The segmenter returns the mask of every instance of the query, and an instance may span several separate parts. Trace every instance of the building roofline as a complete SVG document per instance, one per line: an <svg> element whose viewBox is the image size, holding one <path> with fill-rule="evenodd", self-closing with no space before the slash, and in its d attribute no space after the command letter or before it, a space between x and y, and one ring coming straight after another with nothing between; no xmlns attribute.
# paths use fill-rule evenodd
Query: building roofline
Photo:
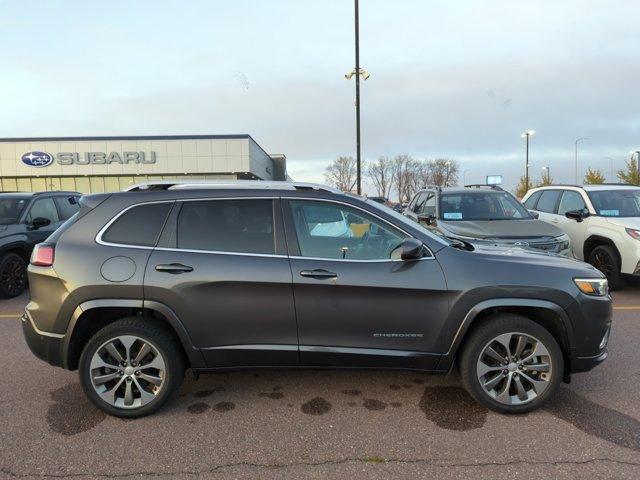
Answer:
<svg viewBox="0 0 640 480"><path fill-rule="evenodd" d="M199 135L151 135L129 136L80 136L58 137L10 137L0 138L0 143L22 142L75 141L114 141L121 140L125 141L138 140L196 140L219 139L250 139L259 146L259 144L248 134L230 134L212 135L203 134Z"/></svg>

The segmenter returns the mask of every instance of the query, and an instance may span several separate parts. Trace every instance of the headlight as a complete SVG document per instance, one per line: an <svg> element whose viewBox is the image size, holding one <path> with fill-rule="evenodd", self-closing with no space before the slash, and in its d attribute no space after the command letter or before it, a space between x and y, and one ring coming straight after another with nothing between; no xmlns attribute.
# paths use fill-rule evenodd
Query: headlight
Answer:
<svg viewBox="0 0 640 480"><path fill-rule="evenodd" d="M557 237L556 236L556 240L559 244L559 248L558 251L563 251L569 249L571 244L570 238L567 234L563 234Z"/></svg>
<svg viewBox="0 0 640 480"><path fill-rule="evenodd" d="M640 230L638 230L630 228L625 228L626 232L633 238L637 240L640 240Z"/></svg>
<svg viewBox="0 0 640 480"><path fill-rule="evenodd" d="M578 278L573 280L578 288L584 293L588 295L602 297L608 295L609 291L608 281L604 278Z"/></svg>

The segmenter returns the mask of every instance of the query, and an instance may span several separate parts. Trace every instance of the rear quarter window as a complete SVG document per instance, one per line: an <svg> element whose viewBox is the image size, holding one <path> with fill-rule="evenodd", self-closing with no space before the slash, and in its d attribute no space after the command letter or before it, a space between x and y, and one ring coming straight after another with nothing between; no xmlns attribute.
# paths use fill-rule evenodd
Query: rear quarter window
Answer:
<svg viewBox="0 0 640 480"><path fill-rule="evenodd" d="M542 191L539 191L534 193L524 202L524 206L528 209L531 209L529 210L535 209L536 205L536 204L542 193Z"/></svg>
<svg viewBox="0 0 640 480"><path fill-rule="evenodd" d="M107 229L102 235L101 240L108 243L137 246L155 246L157 242L167 216L172 206L171 202L167 203L149 204L134 206L118 217Z"/></svg>

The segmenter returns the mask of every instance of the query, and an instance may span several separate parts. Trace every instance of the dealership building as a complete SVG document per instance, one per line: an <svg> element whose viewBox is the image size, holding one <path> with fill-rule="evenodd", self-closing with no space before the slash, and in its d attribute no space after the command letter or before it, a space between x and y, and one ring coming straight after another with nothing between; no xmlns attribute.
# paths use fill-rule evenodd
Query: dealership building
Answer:
<svg viewBox="0 0 640 480"><path fill-rule="evenodd" d="M231 135L129 136L117 137L60 137L38 138L0 138L0 187L2 191L36 191L67 190L88 193L118 191L136 183L158 180L234 179L255 180L287 180L286 157L281 154L268 154L249 134Z"/></svg>

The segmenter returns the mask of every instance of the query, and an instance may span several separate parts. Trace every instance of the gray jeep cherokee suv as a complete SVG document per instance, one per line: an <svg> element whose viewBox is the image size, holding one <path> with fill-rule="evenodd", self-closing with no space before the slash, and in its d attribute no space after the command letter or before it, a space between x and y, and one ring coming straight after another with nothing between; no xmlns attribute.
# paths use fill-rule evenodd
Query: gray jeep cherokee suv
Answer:
<svg viewBox="0 0 640 480"><path fill-rule="evenodd" d="M35 355L55 366L78 371L85 393L98 408L120 417L136 417L154 412L178 389L187 366L197 373L231 368L298 367L400 368L447 373L457 358L464 386L475 399L495 411L513 413L530 411L542 405L573 372L589 370L606 358L612 311L606 280L596 269L582 262L543 253L482 247L440 238L383 205L319 186L274 182L187 184L166 182L135 187L128 192L82 196L80 211L34 250L29 268L31 300L22 319L25 339Z"/></svg>

